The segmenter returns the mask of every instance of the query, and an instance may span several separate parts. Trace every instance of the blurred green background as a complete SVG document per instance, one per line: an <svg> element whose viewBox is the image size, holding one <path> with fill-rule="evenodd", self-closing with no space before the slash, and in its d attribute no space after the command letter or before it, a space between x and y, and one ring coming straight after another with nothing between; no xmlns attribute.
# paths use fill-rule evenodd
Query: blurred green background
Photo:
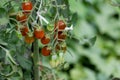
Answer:
<svg viewBox="0 0 120 80"><path fill-rule="evenodd" d="M74 25L73 36L80 40L79 42L74 39L70 40L67 41L69 46L68 50L72 53L70 55L66 54L65 59L70 63L69 66L66 63L67 68L66 69L62 69L62 72L60 72L61 77L67 78L64 80L112 80L110 79L112 76L116 77L120 77L120 8L116 6L117 4L118 5L120 1L118 0L113 0L113 3L112 3L108 0L68 0L69 2L70 7L69 5L70 10L73 15L71 18ZM89 41L87 41L87 39L92 37L95 36L97 37L95 44L92 46L91 47ZM114 4L116 5L114 6L113 6Z"/></svg>

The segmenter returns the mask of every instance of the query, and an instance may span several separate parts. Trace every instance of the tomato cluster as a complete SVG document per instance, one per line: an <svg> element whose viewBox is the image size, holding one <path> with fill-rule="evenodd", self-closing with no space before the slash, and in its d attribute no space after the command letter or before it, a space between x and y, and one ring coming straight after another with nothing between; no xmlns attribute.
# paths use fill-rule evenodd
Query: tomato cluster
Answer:
<svg viewBox="0 0 120 80"><path fill-rule="evenodd" d="M31 11L32 13L33 6L32 2L29 0L26 3L26 1L21 4L22 8L21 6L21 11L19 12L18 13L16 17L16 21L17 19L18 21L21 25L20 28L18 25L16 29L19 30L20 30L21 33L24 38L24 41L29 44L33 43L35 39L39 39L39 40L43 46L43 48L41 50L42 55L44 56L48 56L53 53L56 53L61 52L65 53L67 49L65 40L67 36L67 33L65 29L66 28L66 24L63 20L59 20L53 24L49 24L48 23L47 28L43 27L43 26L36 23L33 25L29 25L28 20L30 16Z"/></svg>
<svg viewBox="0 0 120 80"><path fill-rule="evenodd" d="M16 26L16 28L18 31L19 29L22 35L23 37L24 35L25 42L29 44L33 42L34 42L34 36L33 36L31 31L29 30L29 26L27 24L28 17L31 11L32 11L33 5L32 7L32 2L30 1L26 1L22 3L21 6L22 6L21 11L18 12L16 16L16 19L20 24Z"/></svg>
<svg viewBox="0 0 120 80"><path fill-rule="evenodd" d="M51 36L46 36L41 39L41 43L45 44L45 45L51 41L50 45L44 46L42 49L42 54L45 56L47 56L51 54L52 53L62 52L65 53L67 49L66 45L65 40L67 36L67 34L65 30L66 26L65 22L62 20L60 20L56 22L54 26L54 28L50 29L52 28L51 27L49 24L47 28L49 31L52 31L52 29L53 29L53 32L52 36L50 37ZM50 47L51 45L52 49L48 47Z"/></svg>

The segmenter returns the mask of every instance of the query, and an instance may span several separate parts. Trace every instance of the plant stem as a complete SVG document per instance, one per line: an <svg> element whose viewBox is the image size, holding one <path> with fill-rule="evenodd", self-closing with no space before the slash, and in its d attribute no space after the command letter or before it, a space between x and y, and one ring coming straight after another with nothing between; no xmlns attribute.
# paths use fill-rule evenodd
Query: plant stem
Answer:
<svg viewBox="0 0 120 80"><path fill-rule="evenodd" d="M39 72L40 74L39 66L39 62L40 58L39 53L39 49L38 40L36 39L33 44L34 50L33 58L34 68L33 66L34 72L34 80L40 80L40 75Z"/></svg>

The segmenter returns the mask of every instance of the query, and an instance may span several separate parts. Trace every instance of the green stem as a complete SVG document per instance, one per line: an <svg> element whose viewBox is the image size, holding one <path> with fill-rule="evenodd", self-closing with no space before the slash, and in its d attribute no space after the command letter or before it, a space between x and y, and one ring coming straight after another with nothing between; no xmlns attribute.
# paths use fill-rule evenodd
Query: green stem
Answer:
<svg viewBox="0 0 120 80"><path fill-rule="evenodd" d="M36 39L33 44L34 50L33 58L34 68L33 66L34 72L34 80L40 80L40 75L39 64L40 58L39 53L39 49L38 40Z"/></svg>

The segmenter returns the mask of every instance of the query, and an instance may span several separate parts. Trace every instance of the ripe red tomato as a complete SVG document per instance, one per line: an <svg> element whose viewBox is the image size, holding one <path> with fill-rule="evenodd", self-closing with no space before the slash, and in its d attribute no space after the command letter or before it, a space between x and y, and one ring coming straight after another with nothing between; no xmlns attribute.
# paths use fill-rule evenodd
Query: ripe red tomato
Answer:
<svg viewBox="0 0 120 80"><path fill-rule="evenodd" d="M32 36L26 35L25 38L25 42L29 44L33 43L34 41L34 37Z"/></svg>
<svg viewBox="0 0 120 80"><path fill-rule="evenodd" d="M44 45L49 43L50 41L50 37L49 36L45 36L41 39L41 43L44 44Z"/></svg>
<svg viewBox="0 0 120 80"><path fill-rule="evenodd" d="M66 34L64 32L60 31L58 33L58 39L63 39L63 41L66 37Z"/></svg>
<svg viewBox="0 0 120 80"><path fill-rule="evenodd" d="M25 27L21 28L21 30L20 30L22 34L22 36L26 36L29 31L28 27L27 26L23 26Z"/></svg>
<svg viewBox="0 0 120 80"><path fill-rule="evenodd" d="M32 11L33 6L31 1L27 1L29 2L23 2L22 5L22 10L26 13L30 13L31 9Z"/></svg>
<svg viewBox="0 0 120 80"><path fill-rule="evenodd" d="M27 15L25 14L20 12L19 14L18 12L18 16L17 14L16 19L22 23L26 22L27 19Z"/></svg>
<svg viewBox="0 0 120 80"><path fill-rule="evenodd" d="M45 56L49 56L51 52L51 50L48 46L44 46L41 51L42 55Z"/></svg>
<svg viewBox="0 0 120 80"><path fill-rule="evenodd" d="M56 24L55 22L55 30L57 26L59 30L64 30L66 26L65 22L63 20L59 20Z"/></svg>
<svg viewBox="0 0 120 80"><path fill-rule="evenodd" d="M40 39L42 39L43 38L45 34L43 29L36 29L35 28L34 33L35 38Z"/></svg>

